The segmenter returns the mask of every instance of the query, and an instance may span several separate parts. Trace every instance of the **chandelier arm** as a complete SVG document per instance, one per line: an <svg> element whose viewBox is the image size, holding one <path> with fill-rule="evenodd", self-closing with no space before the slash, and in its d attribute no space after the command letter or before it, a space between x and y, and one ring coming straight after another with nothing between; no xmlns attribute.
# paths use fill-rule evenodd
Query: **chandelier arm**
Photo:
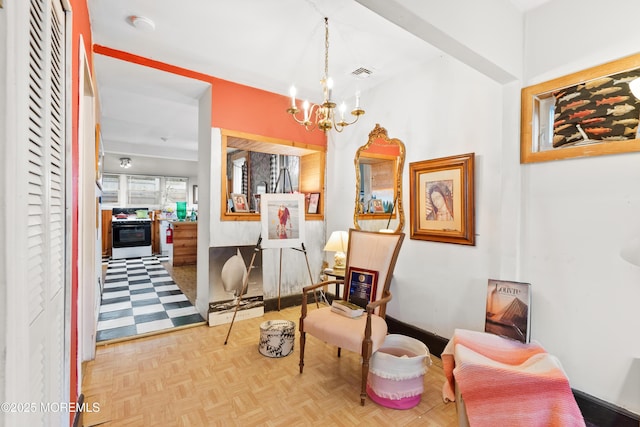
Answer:
<svg viewBox="0 0 640 427"><path fill-rule="evenodd" d="M355 117L353 120L353 121L348 122L343 119L341 119L341 121L335 124L337 125L335 126L339 125L344 128L345 127L354 124L359 120L360 116L364 114L364 111L360 112L362 113L356 114L352 113Z"/></svg>
<svg viewBox="0 0 640 427"><path fill-rule="evenodd" d="M287 109L287 111L297 123L305 126L306 127L312 123L310 118L314 115L314 109L317 115L318 105L316 104L311 104L308 111L308 117L306 118L304 116L304 111L302 111L303 115L303 119L300 119L296 116L298 112L301 112L301 110L297 108L291 108ZM310 130L315 129L315 125L309 129ZM305 120L305 119L309 119L310 120Z"/></svg>

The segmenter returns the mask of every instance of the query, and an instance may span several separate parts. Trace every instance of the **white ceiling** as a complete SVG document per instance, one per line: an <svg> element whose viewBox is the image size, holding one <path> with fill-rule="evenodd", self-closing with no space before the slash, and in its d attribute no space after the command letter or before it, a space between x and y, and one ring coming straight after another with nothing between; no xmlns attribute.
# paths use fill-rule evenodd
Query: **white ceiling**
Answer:
<svg viewBox="0 0 640 427"><path fill-rule="evenodd" d="M365 90L431 59L440 54L438 50L353 0L230 0L88 0L94 43L220 78L285 95L293 83L298 90L298 98L320 101L320 81L324 68L324 16L330 17L329 71L335 82L333 100L352 102L356 90ZM137 157L146 156L186 160L185 166L193 171L193 164L197 159L197 100L207 87L205 83L95 54L95 75L101 106L101 128L105 154L105 172L117 172L117 158L126 155L134 160L130 173L151 173L136 170ZM146 31L135 28L130 22L130 16L143 16L155 22L155 30ZM520 9L525 11L549 0L511 0ZM349 74L361 66L374 72L367 79L361 79ZM366 98L361 101L366 110Z"/></svg>

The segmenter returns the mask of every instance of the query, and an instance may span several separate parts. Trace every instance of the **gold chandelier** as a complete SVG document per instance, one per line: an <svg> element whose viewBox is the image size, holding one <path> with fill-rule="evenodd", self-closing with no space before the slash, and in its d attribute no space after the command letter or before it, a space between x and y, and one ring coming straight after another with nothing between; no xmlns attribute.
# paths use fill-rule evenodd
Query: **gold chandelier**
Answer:
<svg viewBox="0 0 640 427"><path fill-rule="evenodd" d="M347 126L355 123L365 112L359 105L359 93L356 91L355 108L350 112L355 118L352 122L347 122L344 117L346 110L346 106L344 102L339 107L340 116L339 121L336 121L335 111L336 103L331 100L333 81L329 76L328 70L329 54L329 35L328 18L325 16L325 60L324 75L320 82L323 90L323 104L310 104L306 99L303 103L303 117L301 119L296 116L299 110L296 105L296 90L293 85L290 90L291 100L291 106L286 110L296 122L304 126L306 130L312 131L317 127L325 132L333 128L340 133ZM314 116L314 122L310 119Z"/></svg>

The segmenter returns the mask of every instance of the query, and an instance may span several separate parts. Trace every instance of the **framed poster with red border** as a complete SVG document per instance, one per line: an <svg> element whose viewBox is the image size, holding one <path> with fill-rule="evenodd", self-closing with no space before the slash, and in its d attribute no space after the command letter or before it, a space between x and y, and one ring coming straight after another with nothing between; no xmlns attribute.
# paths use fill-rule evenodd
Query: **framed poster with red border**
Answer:
<svg viewBox="0 0 640 427"><path fill-rule="evenodd" d="M346 279L349 286L348 295L349 301L362 307L366 307L369 302L375 301L376 297L378 273L377 271L355 267L349 267Z"/></svg>

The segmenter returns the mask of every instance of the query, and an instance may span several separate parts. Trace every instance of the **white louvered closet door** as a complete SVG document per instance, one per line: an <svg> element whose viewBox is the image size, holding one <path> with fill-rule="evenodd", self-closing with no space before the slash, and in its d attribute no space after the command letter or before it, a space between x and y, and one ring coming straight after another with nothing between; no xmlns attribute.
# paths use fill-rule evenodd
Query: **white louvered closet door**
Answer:
<svg viewBox="0 0 640 427"><path fill-rule="evenodd" d="M70 292L68 265L67 221L65 191L67 180L66 173L67 139L65 134L67 101L66 92L66 17L59 0L18 0L11 3L7 0L4 7L15 7L16 28L23 24L28 30L16 29L16 44L28 48L16 54L15 62L16 98L15 150L16 196L8 198L26 219L25 229L16 223L15 247L25 249L26 260L17 259L16 263L23 268L8 275L7 293L8 312L14 321L7 331L8 338L6 368L5 401L32 404L30 413L5 414L5 425L55 426L68 424L69 412L59 410L59 403L69 401L68 331L64 326L69 324L69 307L65 307L66 294Z"/></svg>

